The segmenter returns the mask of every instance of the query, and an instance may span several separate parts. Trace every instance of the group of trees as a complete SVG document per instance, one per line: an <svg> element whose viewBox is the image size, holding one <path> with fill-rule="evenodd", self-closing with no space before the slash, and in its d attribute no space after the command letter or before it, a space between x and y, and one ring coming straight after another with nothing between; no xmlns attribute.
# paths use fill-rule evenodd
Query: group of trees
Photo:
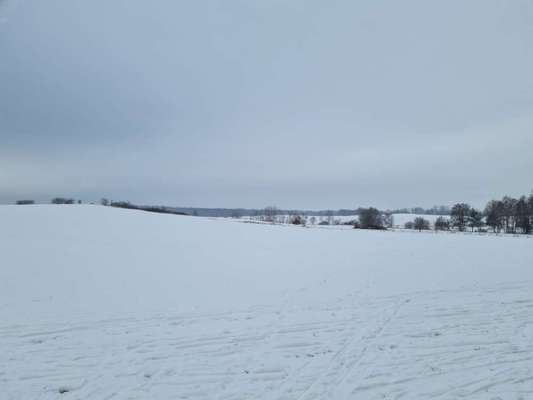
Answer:
<svg viewBox="0 0 533 400"><path fill-rule="evenodd" d="M83 202L80 200L76 200L72 198L56 197L52 199L51 199L50 203L53 204L76 204L76 203L80 204ZM35 200L18 200L14 203L17 205L31 205L35 204Z"/></svg>
<svg viewBox="0 0 533 400"><path fill-rule="evenodd" d="M418 217L413 220L415 221L410 221L405 224L405 228L408 229L415 229L420 231L425 230L429 230L430 228L430 221L429 221L422 217Z"/></svg>
<svg viewBox="0 0 533 400"><path fill-rule="evenodd" d="M131 203L127 201L111 201L107 199L101 199L101 205L127 209L144 211L158 213L166 214L183 215L187 215L187 214L173 209L168 207L160 206L146 206L136 205Z"/></svg>
<svg viewBox="0 0 533 400"><path fill-rule="evenodd" d="M52 204L74 204L77 202L73 199L71 198L55 197L57 198L53 198L51 201ZM78 203L81 203L81 200L79 200Z"/></svg>
<svg viewBox="0 0 533 400"><path fill-rule="evenodd" d="M451 210L451 217L449 225L456 228L460 231L465 231L468 226L473 231L476 229L480 229L484 224L484 216L482 212L472 207L468 204L464 203L458 203L453 206Z"/></svg>
<svg viewBox="0 0 533 400"><path fill-rule="evenodd" d="M16 205L31 205L35 204L35 201L33 200L18 200L17 202L16 200Z"/></svg>
<svg viewBox="0 0 533 400"><path fill-rule="evenodd" d="M429 215L450 215L451 210L449 206L443 206L445 205L438 206L436 205L428 209L421 207L405 208L390 210L388 210L388 213L397 214L408 214Z"/></svg>
<svg viewBox="0 0 533 400"><path fill-rule="evenodd" d="M354 224L354 228L366 229L383 230L392 227L394 222L392 214L388 213L384 213L380 211L376 208L371 207L369 208L360 208L358 221Z"/></svg>
<svg viewBox="0 0 533 400"><path fill-rule="evenodd" d="M451 224L460 231L464 231L468 226L473 231L481 228L485 226L489 227L494 232L517 233L530 234L533 229L533 193L528 197L523 195L518 199L506 196L499 200L490 200L482 212L464 203L456 204L451 211Z"/></svg>
<svg viewBox="0 0 533 400"><path fill-rule="evenodd" d="M523 233L528 234L532 232L533 226L533 192L529 197L523 196L517 199L506 196L499 200L491 200L487 205L485 209L486 223L494 232L518 233Z"/></svg>
<svg viewBox="0 0 533 400"><path fill-rule="evenodd" d="M437 218L434 224L434 230L448 230L455 229L462 232L470 228L471 232L485 230L488 226L493 232L518 233L529 234L533 232L533 193L528 197L523 195L518 199L506 196L499 200L490 200L483 211L481 211L465 203L459 203L454 205L451 209L449 218L441 216ZM431 228L430 222L422 217L417 217L414 221L410 221L405 224L405 229L427 230Z"/></svg>

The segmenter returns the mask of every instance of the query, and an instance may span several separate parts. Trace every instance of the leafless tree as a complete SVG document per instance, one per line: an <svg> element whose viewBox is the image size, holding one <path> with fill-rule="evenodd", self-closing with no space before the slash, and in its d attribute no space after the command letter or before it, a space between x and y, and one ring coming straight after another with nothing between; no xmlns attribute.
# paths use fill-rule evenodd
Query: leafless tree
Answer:
<svg viewBox="0 0 533 400"><path fill-rule="evenodd" d="M268 222L275 223L277 220L277 216L279 215L279 211L277 207L275 206L267 206L263 211L264 216L264 220Z"/></svg>
<svg viewBox="0 0 533 400"><path fill-rule="evenodd" d="M460 231L464 231L467 223L467 219L471 208L469 204L463 203L458 203L453 206L451 212L451 217L452 225L456 227Z"/></svg>
<svg viewBox="0 0 533 400"><path fill-rule="evenodd" d="M442 231L451 229L450 228L450 223L449 219L442 216L439 216L436 220L434 224L434 229Z"/></svg>
<svg viewBox="0 0 533 400"><path fill-rule="evenodd" d="M417 231L428 230L430 229L430 222L422 217L418 217L414 219L413 225L414 229L419 230Z"/></svg>

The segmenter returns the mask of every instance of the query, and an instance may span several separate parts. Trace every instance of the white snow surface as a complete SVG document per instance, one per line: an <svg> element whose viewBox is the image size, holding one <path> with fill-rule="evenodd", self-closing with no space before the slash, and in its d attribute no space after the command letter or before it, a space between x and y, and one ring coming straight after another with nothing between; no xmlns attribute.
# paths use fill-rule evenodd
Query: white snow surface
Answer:
<svg viewBox="0 0 533 400"><path fill-rule="evenodd" d="M165 215L95 206L0 206L0 399L341 399L533 399L533 238L351 230L315 229Z"/></svg>
<svg viewBox="0 0 533 400"><path fill-rule="evenodd" d="M398 214L393 214L394 221L394 226L402 228L404 227L405 223L410 222L414 222L415 218L420 217L426 219L433 226L439 215L412 214L407 214L402 213ZM444 218L449 219L449 216L443 216Z"/></svg>

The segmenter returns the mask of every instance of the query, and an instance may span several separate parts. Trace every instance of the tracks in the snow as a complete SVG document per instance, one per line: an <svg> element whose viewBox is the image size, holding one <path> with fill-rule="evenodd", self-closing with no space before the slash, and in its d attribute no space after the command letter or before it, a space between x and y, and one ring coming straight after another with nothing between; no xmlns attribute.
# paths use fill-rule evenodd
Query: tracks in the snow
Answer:
<svg viewBox="0 0 533 400"><path fill-rule="evenodd" d="M389 297L348 296L320 306L305 306L288 300L282 309L256 308L242 311L205 315L160 315L145 319L127 318L71 324L49 324L26 326L0 326L0 385L6 399L34 398L49 399L65 398L92 399L166 399L170 397L188 399L238 399L247 398L277 400L348 399L444 399L462 397L477 399L493 398L526 399L533 396L533 289L529 283L485 288L465 288L453 291L425 292Z"/></svg>

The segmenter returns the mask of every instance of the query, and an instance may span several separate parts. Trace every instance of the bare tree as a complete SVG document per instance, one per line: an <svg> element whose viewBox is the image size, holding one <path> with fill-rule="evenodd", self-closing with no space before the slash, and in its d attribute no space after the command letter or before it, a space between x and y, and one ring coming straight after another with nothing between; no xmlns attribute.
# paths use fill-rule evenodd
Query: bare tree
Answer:
<svg viewBox="0 0 533 400"><path fill-rule="evenodd" d="M449 219L442 216L439 216L436 220L434 224L435 231L436 230L441 230L439 231L449 230L450 228L450 223Z"/></svg>
<svg viewBox="0 0 533 400"><path fill-rule="evenodd" d="M532 229L532 224L531 217L532 215L530 207L528 203L528 199L523 195L517 202L515 206L515 213L516 227L519 228L522 233L527 234L531 233Z"/></svg>
<svg viewBox="0 0 533 400"><path fill-rule="evenodd" d="M329 210L326 212L328 225L332 225L334 222L334 212L331 210Z"/></svg>
<svg viewBox="0 0 533 400"><path fill-rule="evenodd" d="M385 227L389 228L393 228L394 226L394 217L392 213L388 212L383 215L383 223Z"/></svg>
<svg viewBox="0 0 533 400"><path fill-rule="evenodd" d="M267 206L263 211L265 221L273 223L277 221L277 216L279 215L279 211L277 207L275 206Z"/></svg>
<svg viewBox="0 0 533 400"><path fill-rule="evenodd" d="M515 232L515 216L516 206L517 200L512 198L506 195L502 200L503 206L503 217L505 229L505 232L510 233Z"/></svg>
<svg viewBox="0 0 533 400"><path fill-rule="evenodd" d="M458 203L453 206L451 210L451 217L452 225L460 231L464 231L467 223L467 219L471 208L468 204L464 203Z"/></svg>
<svg viewBox="0 0 533 400"><path fill-rule="evenodd" d="M503 227L503 202L496 200L492 200L486 205L484 213L486 217L486 224L492 228L494 232L499 232Z"/></svg>
<svg viewBox="0 0 533 400"><path fill-rule="evenodd" d="M419 230L417 231L428 230L430 229L430 222L422 217L416 217L414 220L413 225L414 229Z"/></svg>
<svg viewBox="0 0 533 400"><path fill-rule="evenodd" d="M483 214L475 208L471 208L468 217L467 216L468 225L471 229L473 233L476 228L478 229L482 227L483 225Z"/></svg>

